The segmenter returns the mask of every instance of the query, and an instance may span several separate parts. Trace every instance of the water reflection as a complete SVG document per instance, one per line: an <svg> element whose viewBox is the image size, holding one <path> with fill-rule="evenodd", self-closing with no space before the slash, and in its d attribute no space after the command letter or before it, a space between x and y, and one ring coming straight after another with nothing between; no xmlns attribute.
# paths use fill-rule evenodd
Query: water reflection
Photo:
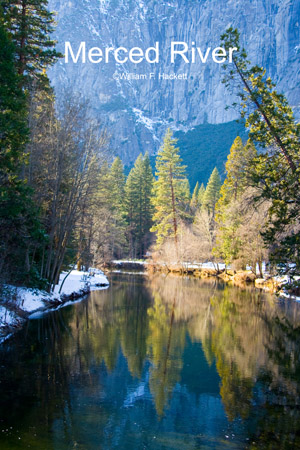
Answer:
<svg viewBox="0 0 300 450"><path fill-rule="evenodd" d="M209 279L205 281L175 277L158 276L147 279L141 276L119 275L114 277L109 290L92 293L88 300L45 316L42 320L31 321L26 329L4 345L0 353L2 395L0 405L2 432L0 442L2 449L27 448L51 449L80 448L85 449L134 448L169 449L184 448L227 448L300 449L300 354L300 309L298 304L278 301L250 288L234 288Z"/></svg>

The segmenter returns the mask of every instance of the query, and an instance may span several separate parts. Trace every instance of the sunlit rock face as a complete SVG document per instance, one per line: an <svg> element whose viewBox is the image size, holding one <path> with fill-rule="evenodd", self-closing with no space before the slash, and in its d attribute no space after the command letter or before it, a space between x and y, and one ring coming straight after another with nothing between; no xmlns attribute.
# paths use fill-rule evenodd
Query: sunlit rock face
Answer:
<svg viewBox="0 0 300 450"><path fill-rule="evenodd" d="M193 41L204 53L208 47L212 49L219 45L219 37L230 24L239 29L242 42L252 63L266 66L267 72L278 85L278 89L286 94L298 117L300 116L300 86L299 82L300 34L299 30L300 16L300 0L196 0L148 1L134 0L49 0L49 8L57 12L57 28L54 36L58 41L58 49L64 53L65 41L69 41L76 53L81 42L85 41L87 51L93 47L105 48L122 46L128 49L139 47L144 50L158 42L160 51L159 62L151 64L145 60L137 64L130 62L121 64L110 58L108 62L92 63L70 62L66 64L64 58L50 70L50 77L58 93L65 89L68 93L78 91L89 100L94 113L110 129L112 150L123 158L126 164L130 165L141 151L149 151L152 155L158 148L163 134L169 125L175 130L187 130L206 122L214 124L231 121L239 115L237 111L224 109L233 102L233 94L227 91L222 82L222 64L214 63L210 56L204 64L199 58L193 63L186 63L179 54L171 64L170 49L172 41L184 41L191 48ZM184 74L183 80L169 80L159 79L159 74Z"/></svg>

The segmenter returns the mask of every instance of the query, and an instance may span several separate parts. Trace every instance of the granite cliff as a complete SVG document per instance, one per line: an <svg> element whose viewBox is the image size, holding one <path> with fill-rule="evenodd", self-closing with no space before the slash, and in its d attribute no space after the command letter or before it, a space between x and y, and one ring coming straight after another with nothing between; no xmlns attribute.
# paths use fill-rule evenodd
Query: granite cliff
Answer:
<svg viewBox="0 0 300 450"><path fill-rule="evenodd" d="M180 57L171 65L168 50L172 41L184 41L190 46L194 43L204 49L218 47L220 34L230 25L237 26L251 62L265 66L268 73L278 85L278 89L286 94L298 117L300 117L300 0L175 0L171 1L141 0L49 0L49 8L57 12L57 26L55 37L58 41L58 49L64 52L65 41L69 41L75 50L79 48L80 42L85 41L87 48L98 47L140 47L145 49L159 42L161 52L159 65L146 62L118 64L114 59L107 63L93 64L87 61L86 64L60 61L50 70L50 77L57 91L70 88L81 93L89 100L94 113L108 128L112 136L111 145L113 151L121 156L127 165L131 165L140 151L149 151L152 155L158 148L167 126L186 132L201 124L219 124L229 122L237 118L237 111L225 110L225 106L232 103L232 95L221 82L222 74L221 64L214 63L211 59L205 64L198 60L193 64L186 64ZM169 73L185 74L185 80L159 80L158 73ZM118 79L122 74L131 74L127 79ZM145 73L147 79L137 79ZM154 72L155 76L150 79L149 72Z"/></svg>

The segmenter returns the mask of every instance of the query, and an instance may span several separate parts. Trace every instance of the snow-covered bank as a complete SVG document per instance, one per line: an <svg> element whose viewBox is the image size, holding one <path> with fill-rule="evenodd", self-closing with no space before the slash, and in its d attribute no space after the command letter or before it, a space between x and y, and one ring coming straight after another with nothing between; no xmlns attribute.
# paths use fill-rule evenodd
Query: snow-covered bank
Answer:
<svg viewBox="0 0 300 450"><path fill-rule="evenodd" d="M5 286L3 290L2 299L0 303L0 343L8 337L14 329L18 329L30 315L34 313L49 310L64 305L71 300L75 300L81 298L92 290L106 289L110 284L103 272L97 269L87 272L81 272L73 269L65 280L67 273L63 272L60 276L59 284L55 288L53 293L49 293L37 289L33 289L10 286Z"/></svg>

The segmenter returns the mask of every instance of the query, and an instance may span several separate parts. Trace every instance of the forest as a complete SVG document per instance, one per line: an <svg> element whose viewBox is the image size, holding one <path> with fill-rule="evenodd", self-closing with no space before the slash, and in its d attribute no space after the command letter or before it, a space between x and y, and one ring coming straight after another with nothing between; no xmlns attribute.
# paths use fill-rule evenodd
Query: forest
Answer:
<svg viewBox="0 0 300 450"><path fill-rule="evenodd" d="M156 158L154 174L147 154L140 154L126 177L123 164L109 144L109 132L91 116L88 103L72 91L57 99L47 76L47 69L63 56L54 49L56 44L51 38L55 18L47 8L47 0L1 0L0 5L0 250L0 282L52 290L57 283L62 270L75 265L79 268L98 267L105 262L122 258L143 259L147 257L157 261L180 262L220 262L237 269L249 266L261 277L263 262L269 263L275 272L287 274L299 290L295 278L300 272L300 239L299 140L300 128L284 95L277 92L275 85L262 67L252 66L244 49L240 48L238 31L230 28L222 35L220 45L226 49L236 48L231 64L224 64L224 85L238 94L238 106L248 132L249 140L236 137L230 149L225 168L225 179L221 179L216 167L212 172L206 186L196 183L192 193L173 131L168 129Z"/></svg>

